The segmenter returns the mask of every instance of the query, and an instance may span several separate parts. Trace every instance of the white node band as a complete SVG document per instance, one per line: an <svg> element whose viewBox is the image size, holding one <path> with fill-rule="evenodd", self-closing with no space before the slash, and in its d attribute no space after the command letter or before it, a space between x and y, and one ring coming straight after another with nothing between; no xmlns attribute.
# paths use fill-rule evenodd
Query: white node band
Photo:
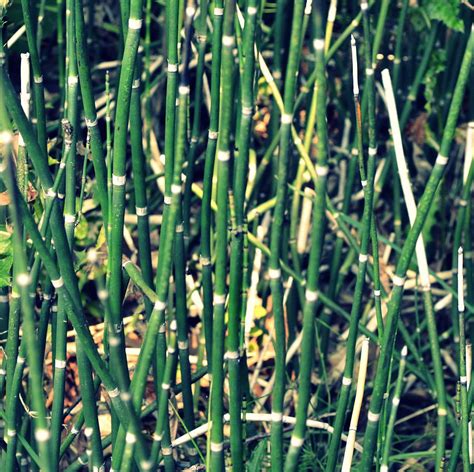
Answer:
<svg viewBox="0 0 474 472"><path fill-rule="evenodd" d="M167 70L168 72L172 73L176 73L178 70L178 64L172 63L168 63Z"/></svg>
<svg viewBox="0 0 474 472"><path fill-rule="evenodd" d="M171 190L172 194L177 195L181 193L181 185L177 184L173 184L171 187Z"/></svg>
<svg viewBox="0 0 474 472"><path fill-rule="evenodd" d="M316 172L318 176L323 177L327 175L329 171L329 167L327 166L323 166L317 165L316 168Z"/></svg>
<svg viewBox="0 0 474 472"><path fill-rule="evenodd" d="M256 7L252 6L251 6L247 8L247 12L249 15L253 15L257 14L258 10Z"/></svg>
<svg viewBox="0 0 474 472"><path fill-rule="evenodd" d="M304 438L301 438L293 436L292 435L290 443L291 447L300 448L304 443Z"/></svg>
<svg viewBox="0 0 474 472"><path fill-rule="evenodd" d="M9 299L8 295L0 295L0 303L8 303Z"/></svg>
<svg viewBox="0 0 474 472"><path fill-rule="evenodd" d="M374 69L370 68L366 68L365 71L366 75L368 76L372 76L374 73Z"/></svg>
<svg viewBox="0 0 474 472"><path fill-rule="evenodd" d="M460 382L462 385L467 384L467 377L465 376L460 376Z"/></svg>
<svg viewBox="0 0 474 472"><path fill-rule="evenodd" d="M145 207L136 207L136 215L139 216L147 216L148 212L146 205Z"/></svg>
<svg viewBox="0 0 474 472"><path fill-rule="evenodd" d="M113 347L118 347L121 343L121 338L117 336L113 335L110 335L109 338L109 345Z"/></svg>
<svg viewBox="0 0 474 472"><path fill-rule="evenodd" d="M78 76L69 76L67 80L68 85L76 85L78 82Z"/></svg>
<svg viewBox="0 0 474 472"><path fill-rule="evenodd" d="M103 289L98 291L98 296L99 300L103 301L107 300L108 296L108 291L105 289Z"/></svg>
<svg viewBox="0 0 474 472"><path fill-rule="evenodd" d="M17 433L16 430L10 429L8 429L7 432L7 436L10 437L15 437Z"/></svg>
<svg viewBox="0 0 474 472"><path fill-rule="evenodd" d="M36 84L40 84L43 83L43 77L42 75L40 76L36 76L34 77L34 81Z"/></svg>
<svg viewBox="0 0 474 472"><path fill-rule="evenodd" d="M184 350L188 349L189 345L189 343L186 339L186 341L178 341L178 347L180 350Z"/></svg>
<svg viewBox="0 0 474 472"><path fill-rule="evenodd" d="M368 255L366 254L359 254L359 255L358 259L360 263L364 263L367 262L368 258Z"/></svg>
<svg viewBox="0 0 474 472"><path fill-rule="evenodd" d="M142 23L142 19L138 19L130 18L128 21L128 25L129 29L136 30L137 30L141 29Z"/></svg>
<svg viewBox="0 0 474 472"><path fill-rule="evenodd" d="M446 416L447 414L447 410L444 408L438 408L437 411L438 416Z"/></svg>
<svg viewBox="0 0 474 472"><path fill-rule="evenodd" d="M126 181L126 176L124 175L122 176L112 175L112 184L115 186L124 186Z"/></svg>
<svg viewBox="0 0 474 472"><path fill-rule="evenodd" d="M160 334L166 333L166 323L164 323L160 326L159 331Z"/></svg>
<svg viewBox="0 0 474 472"><path fill-rule="evenodd" d="M376 156L377 154L377 148L370 147L369 146L368 151L369 156Z"/></svg>
<svg viewBox="0 0 474 472"><path fill-rule="evenodd" d="M221 305L225 304L226 297L227 296L223 295L216 294L214 297L214 305L218 305L221 304Z"/></svg>
<svg viewBox="0 0 474 472"><path fill-rule="evenodd" d="M400 399L399 397L395 397L392 399L392 403L394 406L398 406L400 403Z"/></svg>
<svg viewBox="0 0 474 472"><path fill-rule="evenodd" d="M219 152L218 150L218 154L217 156L219 161L220 161L224 162L229 160L230 158L230 152L228 151L224 151L220 150Z"/></svg>
<svg viewBox="0 0 474 472"><path fill-rule="evenodd" d="M178 91L179 89L179 94L184 95L188 95L190 92L190 87L186 85L180 85Z"/></svg>
<svg viewBox="0 0 474 472"><path fill-rule="evenodd" d="M74 224L76 220L76 219L75 215L71 214L65 214L64 217L65 223L72 224Z"/></svg>
<svg viewBox="0 0 474 472"><path fill-rule="evenodd" d="M374 289L374 296L376 297L380 297L381 295L381 290L376 289L375 291Z"/></svg>
<svg viewBox="0 0 474 472"><path fill-rule="evenodd" d="M270 279L280 279L281 277L281 270L279 269L272 269L270 268L268 272L269 272L269 275Z"/></svg>
<svg viewBox="0 0 474 472"><path fill-rule="evenodd" d="M310 302L314 302L317 301L318 297L318 292L307 289L305 293L305 297L306 301Z"/></svg>
<svg viewBox="0 0 474 472"><path fill-rule="evenodd" d="M166 307L166 303L158 299L157 299L154 304L154 309L158 311L163 311Z"/></svg>
<svg viewBox="0 0 474 472"><path fill-rule="evenodd" d="M222 38L222 45L225 47L233 47L235 42L234 37L232 36L224 35Z"/></svg>
<svg viewBox="0 0 474 472"><path fill-rule="evenodd" d="M54 189L53 188L49 188L46 193L47 197L54 198L55 198L57 194L56 193Z"/></svg>
<svg viewBox="0 0 474 472"><path fill-rule="evenodd" d="M284 415L280 412L272 412L271 415L271 421L274 422L282 422L283 416Z"/></svg>
<svg viewBox="0 0 474 472"><path fill-rule="evenodd" d="M168 447L163 447L161 450L161 451L164 456L168 456L172 454L172 448Z"/></svg>
<svg viewBox="0 0 474 472"><path fill-rule="evenodd" d="M378 413L374 413L370 411L368 413L368 420L371 422L378 422L380 417L380 414Z"/></svg>
<svg viewBox="0 0 474 472"><path fill-rule="evenodd" d="M130 432L127 432L126 437L126 443L131 444L135 443L136 441L136 435Z"/></svg>
<svg viewBox="0 0 474 472"><path fill-rule="evenodd" d="M46 429L39 429L35 431L35 439L39 442L46 442L49 440L50 436L50 432Z"/></svg>
<svg viewBox="0 0 474 472"><path fill-rule="evenodd" d="M6 370L2 368L0 368L0 375L2 376L6 375Z"/></svg>
<svg viewBox="0 0 474 472"><path fill-rule="evenodd" d="M448 157L444 156L443 156L440 154L439 153L436 159L435 164L439 165L444 166L448 163Z"/></svg>
<svg viewBox="0 0 474 472"><path fill-rule="evenodd" d="M364 11L368 9L368 5L367 1L363 1L362 3L361 1L361 10Z"/></svg>
<svg viewBox="0 0 474 472"><path fill-rule="evenodd" d="M26 287L30 284L31 280L30 275L26 273L22 273L17 275L16 280L17 284L21 287Z"/></svg>
<svg viewBox="0 0 474 472"><path fill-rule="evenodd" d="M138 89L140 87L141 83L140 79L135 79L132 84L132 89Z"/></svg>
<svg viewBox="0 0 474 472"><path fill-rule="evenodd" d="M165 195L164 200L164 204L166 205L170 205L172 201L172 200L171 196Z"/></svg>
<svg viewBox="0 0 474 472"><path fill-rule="evenodd" d="M226 354L227 359L234 360L238 360L239 358L239 353L236 351L228 351Z"/></svg>
<svg viewBox="0 0 474 472"><path fill-rule="evenodd" d="M213 140L217 139L218 135L218 132L217 131L209 130L208 134L208 138L211 139L215 139Z"/></svg>
<svg viewBox="0 0 474 472"><path fill-rule="evenodd" d="M361 184L364 189L367 185L367 180L362 180L361 183Z"/></svg>
<svg viewBox="0 0 474 472"><path fill-rule="evenodd" d="M342 384L346 386L350 386L352 383L352 378L346 377L344 376L342 380Z"/></svg>
<svg viewBox="0 0 474 472"><path fill-rule="evenodd" d="M66 366L66 362L67 361L63 360L56 359L55 362L55 368L60 369L64 369Z"/></svg>
<svg viewBox="0 0 474 472"><path fill-rule="evenodd" d="M211 442L210 448L212 452L221 452L223 449L224 444L223 442L219 443L215 443Z"/></svg>
<svg viewBox="0 0 474 472"><path fill-rule="evenodd" d="M314 40L313 45L315 50L318 51L324 50L324 46L325 44L324 39L319 38Z"/></svg>
<svg viewBox="0 0 474 472"><path fill-rule="evenodd" d="M153 465L150 461L146 460L140 462L141 469L144 470L152 470Z"/></svg>
<svg viewBox="0 0 474 472"><path fill-rule="evenodd" d="M293 119L293 115L289 113L283 113L281 116L281 123L284 124L291 124Z"/></svg>
<svg viewBox="0 0 474 472"><path fill-rule="evenodd" d="M114 398L118 396L119 396L120 392L118 388L117 387L112 390L108 391L109 397Z"/></svg>
<svg viewBox="0 0 474 472"><path fill-rule="evenodd" d="M242 107L242 114L246 116L249 116L253 114L253 107Z"/></svg>
<svg viewBox="0 0 474 472"><path fill-rule="evenodd" d="M223 8L215 7L214 10L214 16L222 16L224 12L224 9Z"/></svg>
<svg viewBox="0 0 474 472"><path fill-rule="evenodd" d="M97 119L91 120L85 119L86 126L89 128L91 128L97 126L98 122L98 120Z"/></svg>
<svg viewBox="0 0 474 472"><path fill-rule="evenodd" d="M206 257L202 257L201 255L200 259L201 265L206 266L211 264L210 258Z"/></svg>
<svg viewBox="0 0 474 472"><path fill-rule="evenodd" d="M393 277L393 281L394 285L398 286L403 287L405 282L405 277L401 277L395 274Z"/></svg>

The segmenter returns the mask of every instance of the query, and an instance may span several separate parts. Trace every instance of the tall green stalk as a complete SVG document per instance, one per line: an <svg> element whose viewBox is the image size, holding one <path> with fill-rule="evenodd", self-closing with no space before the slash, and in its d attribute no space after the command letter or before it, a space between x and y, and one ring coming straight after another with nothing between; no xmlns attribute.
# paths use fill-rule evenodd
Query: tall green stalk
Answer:
<svg viewBox="0 0 474 472"><path fill-rule="evenodd" d="M449 153L466 85L470 70L474 44L474 31L471 31L470 37L463 58L442 138L439 154L417 208L417 217L408 234L399 257L393 281L394 285L388 307L386 326L382 343L382 348L376 371L374 387L368 415L369 420L364 439L364 450L361 461L361 468L371 468L374 459L378 426L388 374L386 366L388 361L391 357L396 334L405 277L417 240L427 216L431 204L449 158Z"/></svg>
<svg viewBox="0 0 474 472"><path fill-rule="evenodd" d="M303 311L303 337L301 349L301 366L299 378L298 401L296 412L296 422L285 463L285 471L295 470L304 440L306 429L306 423L311 387L311 373L313 365L314 339L314 323L315 309L318 297L320 268L325 228L326 187L328 171L328 134L326 116L326 102L327 98L326 85L326 66L325 57L324 26L325 10L323 1L316 1L313 5L312 21L313 25L313 45L315 56L317 100L316 122L317 132L317 161L316 168L317 178L315 186L316 196L313 208L313 222L311 238L311 245L306 283L305 300Z"/></svg>
<svg viewBox="0 0 474 472"><path fill-rule="evenodd" d="M299 62L304 4L300 1L295 1L294 5L288 61L285 77L284 94L284 108L281 118L280 142L279 147L276 192L276 205L274 211L270 239L270 247L271 255L269 263L270 284L273 302L273 312L275 331L275 385L272 397L271 454L272 471L282 470L283 462L283 425L282 421L285 386L285 326L283 308L283 292L281 276L280 260L283 249L282 244L282 231L284 223L284 215L286 206L288 166L290 149L290 137L295 99L295 95Z"/></svg>

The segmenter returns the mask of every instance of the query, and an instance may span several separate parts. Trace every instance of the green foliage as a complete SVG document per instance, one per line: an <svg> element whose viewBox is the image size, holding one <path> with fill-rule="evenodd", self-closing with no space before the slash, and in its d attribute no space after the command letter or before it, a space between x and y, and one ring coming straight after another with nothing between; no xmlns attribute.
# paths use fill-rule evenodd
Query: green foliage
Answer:
<svg viewBox="0 0 474 472"><path fill-rule="evenodd" d="M425 0L424 4L423 4L426 9L427 13L432 20L438 20L445 24L447 27L459 32L463 32L464 26L462 21L459 16L459 12L460 0Z"/></svg>
<svg viewBox="0 0 474 472"><path fill-rule="evenodd" d="M10 232L4 231L0 231L0 287L9 286L11 281L10 273L13 261L12 253L11 236Z"/></svg>
<svg viewBox="0 0 474 472"><path fill-rule="evenodd" d="M425 108L427 112L431 112L433 103L435 98L435 90L438 82L438 78L439 74L445 70L446 66L446 51L443 49L439 49L433 51L427 71L424 77L422 82L425 86L424 91L424 96L426 100Z"/></svg>
<svg viewBox="0 0 474 472"><path fill-rule="evenodd" d="M262 470L262 465L264 460L265 460L267 448L267 439L263 439L265 440L260 441L253 451L249 461L248 462L248 469L250 472Z"/></svg>

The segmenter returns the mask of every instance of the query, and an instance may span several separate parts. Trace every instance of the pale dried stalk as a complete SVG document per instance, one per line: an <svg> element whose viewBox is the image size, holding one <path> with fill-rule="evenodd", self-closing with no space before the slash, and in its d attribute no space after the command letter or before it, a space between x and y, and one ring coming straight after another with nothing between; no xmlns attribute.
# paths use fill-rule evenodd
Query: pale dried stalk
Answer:
<svg viewBox="0 0 474 472"><path fill-rule="evenodd" d="M300 223L297 241L297 250L298 254L304 254L307 250L308 238L311 225L311 220L314 192L311 188L305 186L304 192L304 196L301 213Z"/></svg>
<svg viewBox="0 0 474 472"><path fill-rule="evenodd" d="M353 410L352 412L349 430L341 472L347 472L351 470L352 461L356 440L357 427L361 409L364 393L368 363L369 345L369 338L366 337L363 342L361 351L361 355L359 371Z"/></svg>
<svg viewBox="0 0 474 472"><path fill-rule="evenodd" d="M385 99L388 111L398 171L405 202L410 222L412 226L416 218L417 208L410 182L410 179L404 153L400 128L398 119L395 99L390 76L388 69L382 70L382 80L385 91ZM420 281L422 290L428 290L430 287L430 280L426 252L424 246L422 234L417 241L415 250L417 259L420 277Z"/></svg>

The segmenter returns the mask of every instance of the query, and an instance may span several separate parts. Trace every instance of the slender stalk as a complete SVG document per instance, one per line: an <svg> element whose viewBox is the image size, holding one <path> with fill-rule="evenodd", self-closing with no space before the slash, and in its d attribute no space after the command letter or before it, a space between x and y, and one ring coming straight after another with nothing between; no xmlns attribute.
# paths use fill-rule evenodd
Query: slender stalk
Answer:
<svg viewBox="0 0 474 472"><path fill-rule="evenodd" d="M121 308L122 302L122 245L124 221L125 203L127 136L133 77L135 67L142 20L142 14L143 0L133 0L130 5L130 12L118 88L113 151L112 199L111 204L112 209L109 254L109 284L111 316L110 328L115 340L109 345L111 370L122 390L128 390L129 376L126 357Z"/></svg>
<svg viewBox="0 0 474 472"><path fill-rule="evenodd" d="M202 268L203 306L203 322L208 363L212 371L212 352L213 338L212 333L213 327L213 294L211 252L211 217L212 183L214 171L216 150L219 126L220 92L221 56L222 44L223 16L223 0L216 0L213 12L213 22L214 28L212 38L212 53L213 57L211 75L211 102L210 119L203 180L203 190L200 227L201 231L200 260Z"/></svg>
<svg viewBox="0 0 474 472"><path fill-rule="evenodd" d="M357 381L356 394L354 401L354 405L350 422L348 438L345 450L342 467L342 471L347 472L351 470L353 455L358 423L363 399L367 371L369 347L369 342L368 338L365 338L362 345L359 372Z"/></svg>
<svg viewBox="0 0 474 472"><path fill-rule="evenodd" d="M404 382L404 375L406 362L406 358L408 350L406 346L404 346L401 352L402 356L400 361L397 379L391 403L392 403L387 429L387 433L384 444L381 464L380 468L381 472L388 472L389 468L389 460L391 451L397 413L400 402L400 399Z"/></svg>
<svg viewBox="0 0 474 472"><path fill-rule="evenodd" d="M280 143L278 153L278 161L276 191L276 204L273 216L270 239L271 258L269 264L270 283L273 302L273 312L275 327L275 386L272 397L271 459L273 471L282 470L283 460L283 424L281 420L283 413L283 404L285 388L285 332L283 306L283 295L280 264L280 258L283 250L281 238L284 221L284 214L286 205L288 165L289 157L291 124L293 120L293 111L295 100L296 82L299 62L301 35L301 26L304 9L303 2L295 2L292 21L288 61L285 78L284 97L284 108L281 117Z"/></svg>
<svg viewBox="0 0 474 472"><path fill-rule="evenodd" d="M427 257L422 236L420 234L415 249L420 276L420 281L424 305L428 323L428 330L432 357L435 370L435 378L438 403L438 414L436 460L437 470L441 466L441 462L445 452L446 430L446 416L447 412L446 397L442 363L440 353L439 338L436 326ZM390 120L395 149L396 161L410 222L413 226L417 214L416 205L411 186L403 149L401 134L397 115L395 98L388 70L386 68L382 73L382 77Z"/></svg>
<svg viewBox="0 0 474 472"><path fill-rule="evenodd" d="M212 378L210 404L210 415L212 423L210 434L210 462L212 470L220 471L224 469L223 417L224 411L224 366L225 307L227 292L226 282L227 272L227 230L228 220L229 162L234 153L231 144L231 132L233 112L234 96L233 78L234 62L233 52L235 43L234 28L235 1L231 0L225 4L224 12L222 42L220 80L222 93L220 102L219 135L217 146L217 204L219 208L220 214L216 222L216 249L214 304L212 359ZM233 446L233 459L235 463L236 470L242 470L242 451L234 447L241 448L241 423L237 417L233 427L237 442ZM233 313L231 319L239 321L239 313ZM232 357L238 356L238 349L231 353ZM238 412L234 411L240 416L240 410L237 406ZM235 341L235 332L231 333ZM229 343L229 350L234 346Z"/></svg>
<svg viewBox="0 0 474 472"><path fill-rule="evenodd" d="M294 470L297 465L299 454L304 441L308 407L310 398L311 378L311 372L313 364L314 336L314 320L316 303L318 298L320 267L325 228L324 221L326 198L325 199L328 169L328 134L326 118L326 87L323 20L324 16L324 3L318 1L314 3L312 16L314 32L313 46L316 58L317 115L316 119L317 129L317 164L316 168L317 178L315 186L316 194L313 211L312 243L310 253L306 283L305 302L303 312L303 333L301 365L298 394L299 399L296 411L296 425L291 437L290 447L285 462L285 471Z"/></svg>
<svg viewBox="0 0 474 472"><path fill-rule="evenodd" d="M378 362L373 393L369 410L369 420L364 439L364 450L361 461L361 467L371 468L374 457L379 420L388 373L386 367L386 362L392 355L403 290L407 269L436 190L443 175L445 167L449 159L449 153L471 64L474 41L474 31L470 31L470 38L465 51L461 68L458 77L443 135L438 157L417 208L417 216L408 234L399 257L393 281L394 286L388 308L387 318L380 358Z"/></svg>
<svg viewBox="0 0 474 472"><path fill-rule="evenodd" d="M355 105L358 139L358 152L361 183L364 190L363 228L361 238L356 285L354 292L354 302L351 309L351 318L346 349L346 357L341 389L338 399L336 416L334 424L334 433L331 439L326 470L332 472L336 466L341 434L344 423L351 388L354 366L355 349L358 333L358 323L361 313L361 305L368 258L367 254L370 234L370 227L372 222L375 164L375 159L377 152L375 137L375 107L374 84L374 71L371 66L371 54L368 12L368 2L362 1L360 5L363 16L364 28L366 72L366 84L368 100L369 142L368 157L366 167L364 166L362 150L361 110L358 98L359 90L357 75L357 54L354 40L352 41L353 73L353 92Z"/></svg>
<svg viewBox="0 0 474 472"><path fill-rule="evenodd" d="M257 3L252 0L247 3L245 26L243 34L243 56L244 62L240 88L241 94L241 111L238 142L238 153L235 158L233 192L234 196L235 226L232 232L231 243L230 272L229 301L229 331L227 356L229 373L231 427L231 447L232 463L235 470L243 470L243 435L241 419L242 401L240 366L242 361L240 328L241 326L243 274L244 212L246 185L248 178L248 168L253 110L253 100L255 56L253 47L255 41L257 9Z"/></svg>

